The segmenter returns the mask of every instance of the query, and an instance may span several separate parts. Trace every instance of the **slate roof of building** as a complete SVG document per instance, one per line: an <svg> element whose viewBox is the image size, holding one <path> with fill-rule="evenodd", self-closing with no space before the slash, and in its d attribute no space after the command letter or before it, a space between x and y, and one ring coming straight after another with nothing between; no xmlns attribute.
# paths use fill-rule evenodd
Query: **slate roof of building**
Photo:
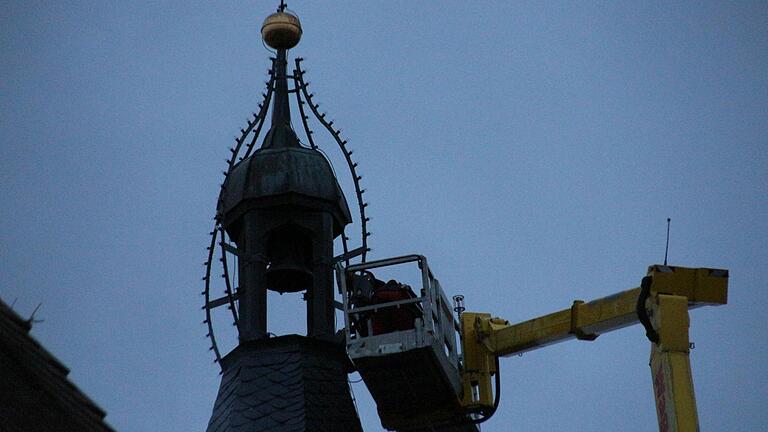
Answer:
<svg viewBox="0 0 768 432"><path fill-rule="evenodd" d="M310 431L347 431L362 432L360 422L350 394L346 370L348 366L343 347L299 336L289 335L240 345L222 360L223 373L221 384L208 427L207 432L253 432L264 431L287 432Z"/></svg>
<svg viewBox="0 0 768 432"><path fill-rule="evenodd" d="M0 430L9 432L22 431L62 431L66 430L89 431L114 431L111 427L104 422L105 412L100 408L68 379L69 369L51 354L29 334L32 325L16 313L0 299Z"/></svg>

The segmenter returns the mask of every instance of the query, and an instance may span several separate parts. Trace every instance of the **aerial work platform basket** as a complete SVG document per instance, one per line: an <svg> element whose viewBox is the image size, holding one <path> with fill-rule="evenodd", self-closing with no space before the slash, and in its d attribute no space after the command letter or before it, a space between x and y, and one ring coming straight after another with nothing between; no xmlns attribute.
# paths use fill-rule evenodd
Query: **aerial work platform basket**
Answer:
<svg viewBox="0 0 768 432"><path fill-rule="evenodd" d="M430 271L425 256L409 255L344 267L337 265L337 278L342 293L347 352L376 402L382 425L388 429L405 430L422 428L426 425L453 424L467 420L460 409L461 382L457 335L460 329L449 302L438 281ZM412 263L418 265L421 287L415 292L410 286L391 280L385 283L374 276L373 270Z"/></svg>

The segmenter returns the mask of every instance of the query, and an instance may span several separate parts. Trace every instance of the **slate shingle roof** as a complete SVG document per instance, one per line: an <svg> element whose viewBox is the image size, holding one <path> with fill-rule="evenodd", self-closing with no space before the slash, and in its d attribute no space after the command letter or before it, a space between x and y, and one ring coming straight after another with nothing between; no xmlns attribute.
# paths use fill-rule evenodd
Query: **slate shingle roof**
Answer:
<svg viewBox="0 0 768 432"><path fill-rule="evenodd" d="M0 300L0 431L7 432L26 431L46 432L51 431L112 431L113 429L104 422L105 412L98 407L67 378L69 370L28 334L31 329L31 325Z"/></svg>
<svg viewBox="0 0 768 432"><path fill-rule="evenodd" d="M452 424L425 428L419 429L413 429L408 432L480 432L478 426L473 424L457 420L457 424Z"/></svg>
<svg viewBox="0 0 768 432"><path fill-rule="evenodd" d="M212 432L241 432L274 431L283 432L316 431L362 432L362 428L349 391L347 376L348 361L342 346L294 335L289 335L240 345L222 360L223 372L222 380L207 431Z"/></svg>

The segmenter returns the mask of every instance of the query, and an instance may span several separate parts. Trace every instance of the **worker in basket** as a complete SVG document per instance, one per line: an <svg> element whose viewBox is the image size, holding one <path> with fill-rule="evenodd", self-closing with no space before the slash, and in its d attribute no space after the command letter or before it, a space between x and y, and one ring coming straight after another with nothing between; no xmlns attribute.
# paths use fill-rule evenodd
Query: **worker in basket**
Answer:
<svg viewBox="0 0 768 432"><path fill-rule="evenodd" d="M397 331L414 329L414 320L422 316L421 308L415 303L403 305L392 306L360 314L357 319L352 322L355 331L363 337L371 335L379 335ZM354 276L352 297L350 301L353 307L359 307L375 305L416 298L415 294L410 286L391 279L386 283L376 278L370 271Z"/></svg>

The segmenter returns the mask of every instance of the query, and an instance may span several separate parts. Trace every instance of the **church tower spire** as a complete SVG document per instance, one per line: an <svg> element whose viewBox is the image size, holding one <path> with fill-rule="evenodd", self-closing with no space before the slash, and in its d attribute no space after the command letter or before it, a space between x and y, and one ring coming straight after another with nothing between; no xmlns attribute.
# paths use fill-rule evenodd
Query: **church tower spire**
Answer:
<svg viewBox="0 0 768 432"><path fill-rule="evenodd" d="M298 17L286 11L285 2L264 21L261 31L264 43L276 51L264 100L233 149L219 197L205 277L206 319L214 353L222 369L222 380L207 431L213 432L258 431L363 431L349 391L347 373L352 367L346 354L344 342L335 329L334 262L365 256L367 235L362 236L363 246L349 252L344 228L353 221L346 199L329 162L314 144L304 109L308 106L343 151L353 175L363 233L367 220L357 175L346 144L317 111L306 89L298 59L292 74L288 74L288 51L300 42L302 30ZM276 335L267 328L267 291L282 293L301 292L306 303L306 335ZM238 334L238 345L223 357L213 331L214 307L229 306ZM211 300L211 270L218 245L223 273L225 297ZM298 109L309 146L303 145L292 125L290 102L295 91L298 102ZM271 122L259 148L254 147L271 108ZM340 238L345 254L334 258L334 241ZM295 321L296 313L283 319ZM237 270L228 268L235 260Z"/></svg>

